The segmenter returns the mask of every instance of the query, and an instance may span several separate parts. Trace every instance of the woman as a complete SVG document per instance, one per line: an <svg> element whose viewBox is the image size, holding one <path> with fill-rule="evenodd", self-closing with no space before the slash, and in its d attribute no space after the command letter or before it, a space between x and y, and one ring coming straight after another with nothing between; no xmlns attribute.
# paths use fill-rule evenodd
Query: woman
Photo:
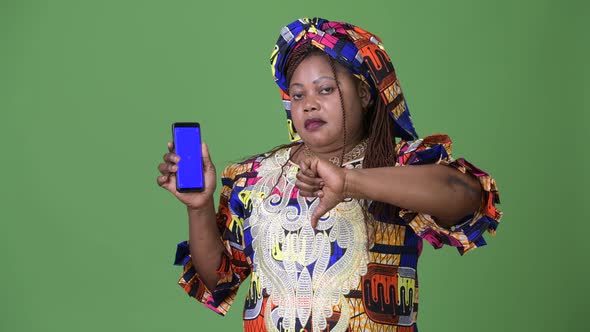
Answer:
<svg viewBox="0 0 590 332"><path fill-rule="evenodd" d="M271 57L272 69L286 107L292 143L226 168L223 173L219 211L215 214L212 194L215 190L216 174L205 144L203 150L207 188L202 193L182 194L175 191L175 173L178 160L171 143L159 170L158 184L170 191L187 206L189 217L189 242L180 242L175 263L185 266L179 283L189 294L220 314L226 314L242 281L251 276L244 314L244 326L247 331L366 330L416 331L418 288L416 269L424 238L438 249L445 243L457 247L461 254L485 244L482 235L485 231L494 233L502 214L493 206L498 200L498 192L490 176L462 159L451 158L451 141L445 134L418 138L392 65L378 37L350 24L316 18L298 20L283 28Z"/></svg>

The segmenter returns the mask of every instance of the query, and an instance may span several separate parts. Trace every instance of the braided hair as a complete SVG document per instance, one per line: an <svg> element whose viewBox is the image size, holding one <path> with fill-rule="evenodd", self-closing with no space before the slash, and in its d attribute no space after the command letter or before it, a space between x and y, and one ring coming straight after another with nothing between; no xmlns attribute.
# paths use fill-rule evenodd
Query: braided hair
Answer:
<svg viewBox="0 0 590 332"><path fill-rule="evenodd" d="M395 149L396 145L395 138L396 134L394 125L384 103L380 97L376 96L375 100L371 101L368 106L363 121L363 129L367 139L367 146L362 164L363 168L389 167L395 165L396 156ZM287 60L286 69L286 81L290 81L297 67L307 58L314 55L327 56L325 53L308 42L302 44L293 51ZM373 202L370 207L364 199L362 203L365 214L365 220L368 221L367 211L370 211L378 220L386 221L390 218L395 218L400 208L381 202ZM347 142L346 115L344 108L343 96L340 87L340 82L336 73L336 68L337 64L345 66L332 58L328 56L336 84L339 95L342 110L343 124L343 145L340 162L343 162ZM365 84L355 77L357 84ZM278 151L280 147L272 149L271 153Z"/></svg>

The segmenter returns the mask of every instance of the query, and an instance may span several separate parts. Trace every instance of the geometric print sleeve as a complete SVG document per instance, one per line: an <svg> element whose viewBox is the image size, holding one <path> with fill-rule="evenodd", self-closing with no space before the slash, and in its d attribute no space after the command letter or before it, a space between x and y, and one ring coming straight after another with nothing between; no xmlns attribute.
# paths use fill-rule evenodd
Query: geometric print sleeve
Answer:
<svg viewBox="0 0 590 332"><path fill-rule="evenodd" d="M216 215L217 225L221 234L220 238L226 249L222 257L221 263L217 270L220 278L215 288L211 290L207 288L198 275L192 263L188 241L184 241L178 244L174 264L183 266L183 271L178 283L190 296L201 302L207 307L221 315L225 315L235 298L239 286L250 274L250 262L245 256L243 250L243 230L242 225L244 218L244 207L235 189L240 181L236 181L240 174L244 172L247 165L241 164L234 164L225 168L222 174L222 185L218 211Z"/></svg>
<svg viewBox="0 0 590 332"><path fill-rule="evenodd" d="M438 225L432 216L422 213L417 213L404 209L400 209L400 217L407 222L417 235L432 244L435 249L441 248L444 244L456 247L461 255L469 251L486 244L483 235L486 231L494 236L502 215L501 211L496 208L496 204L500 204L499 195L495 181L489 174L481 170L462 158L454 160L451 153L451 140L447 135L440 134L428 136L414 141L401 141L396 148L396 166L431 164L439 164L451 166L462 172L475 176L479 181L484 191L479 209L472 215L467 216L456 225L450 228L445 228Z"/></svg>

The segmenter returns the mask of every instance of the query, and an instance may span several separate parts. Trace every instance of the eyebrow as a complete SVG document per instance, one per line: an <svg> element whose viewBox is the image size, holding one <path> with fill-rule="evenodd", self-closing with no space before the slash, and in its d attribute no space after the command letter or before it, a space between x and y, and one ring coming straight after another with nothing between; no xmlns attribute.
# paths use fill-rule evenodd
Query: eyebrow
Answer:
<svg viewBox="0 0 590 332"><path fill-rule="evenodd" d="M317 84L320 80L325 79L330 79L335 81L336 80L332 77L328 76L322 76L313 81L314 84Z"/></svg>
<svg viewBox="0 0 590 332"><path fill-rule="evenodd" d="M328 76L321 76L312 82L313 84L317 84L320 80L326 79L330 79L335 81L336 80L332 77ZM303 84L299 83L292 83L294 84L290 84L290 86L303 86Z"/></svg>

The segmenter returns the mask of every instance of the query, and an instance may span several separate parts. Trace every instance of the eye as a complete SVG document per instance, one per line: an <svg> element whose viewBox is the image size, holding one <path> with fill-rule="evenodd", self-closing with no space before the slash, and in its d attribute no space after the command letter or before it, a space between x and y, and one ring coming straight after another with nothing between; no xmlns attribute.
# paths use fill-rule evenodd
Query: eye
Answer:
<svg viewBox="0 0 590 332"><path fill-rule="evenodd" d="M320 89L320 93L323 94L330 94L334 91L334 87L330 87L332 86L328 87L323 87Z"/></svg>
<svg viewBox="0 0 590 332"><path fill-rule="evenodd" d="M303 97L303 95L299 93L295 93L290 95L292 101L293 100L301 100Z"/></svg>

